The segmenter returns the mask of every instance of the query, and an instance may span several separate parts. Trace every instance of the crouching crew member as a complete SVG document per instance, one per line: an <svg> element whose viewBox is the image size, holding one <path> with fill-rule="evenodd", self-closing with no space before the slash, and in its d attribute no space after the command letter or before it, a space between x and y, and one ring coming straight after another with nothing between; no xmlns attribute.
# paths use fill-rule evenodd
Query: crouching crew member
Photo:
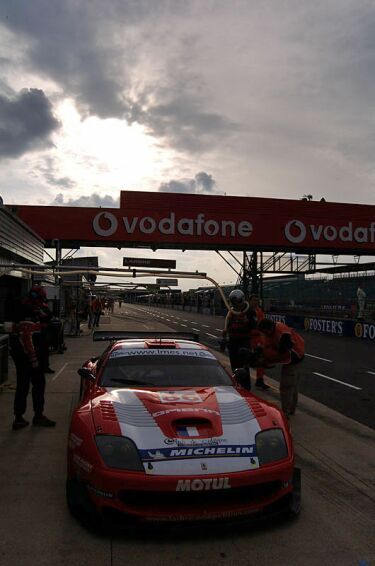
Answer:
<svg viewBox="0 0 375 566"><path fill-rule="evenodd" d="M266 318L258 323L258 330L262 333L264 337L262 354L264 365L282 364L280 383L280 394L282 410L287 417L294 414L297 406L298 398L298 385L300 377L302 362L305 350L304 345L304 339L295 330L280 322L274 322Z"/></svg>
<svg viewBox="0 0 375 566"><path fill-rule="evenodd" d="M242 368L245 361L240 351L242 349L248 349L250 344L251 331L256 328L256 322L253 317L253 314L243 292L239 289L235 289L229 295L229 299L231 307L227 314L222 334L224 339L228 339L228 351L230 360L231 368L233 372L238 368ZM250 372L247 367L248 375L248 389L251 390Z"/></svg>

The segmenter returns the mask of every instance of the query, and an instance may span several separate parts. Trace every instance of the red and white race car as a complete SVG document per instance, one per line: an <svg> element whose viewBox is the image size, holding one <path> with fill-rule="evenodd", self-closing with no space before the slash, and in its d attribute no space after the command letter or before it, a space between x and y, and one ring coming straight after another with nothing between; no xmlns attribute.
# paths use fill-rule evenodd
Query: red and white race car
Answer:
<svg viewBox="0 0 375 566"><path fill-rule="evenodd" d="M67 487L67 501L72 512L88 517L119 517L132 523L137 520L157 522L171 521L175 522L242 517L269 510L284 509L295 516L300 510L300 471L294 465L293 445L287 422L277 407L260 399L237 384L235 376L230 376L213 354L192 335L160 332L94 332L94 340L109 340L110 344L101 356L87 361L78 372L81 377L81 399L72 416L68 446Z"/></svg>

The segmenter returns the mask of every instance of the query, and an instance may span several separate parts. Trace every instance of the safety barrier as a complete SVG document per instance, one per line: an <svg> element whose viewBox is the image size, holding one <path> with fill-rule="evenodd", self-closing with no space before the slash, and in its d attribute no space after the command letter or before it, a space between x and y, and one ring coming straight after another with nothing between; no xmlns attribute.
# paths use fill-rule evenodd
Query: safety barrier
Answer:
<svg viewBox="0 0 375 566"><path fill-rule="evenodd" d="M339 336L353 337L364 340L375 340L375 323L372 322L358 321L351 319L341 319L325 317L320 317L297 315L278 313L267 313L266 317L272 320L282 322L297 329L301 329L314 332Z"/></svg>

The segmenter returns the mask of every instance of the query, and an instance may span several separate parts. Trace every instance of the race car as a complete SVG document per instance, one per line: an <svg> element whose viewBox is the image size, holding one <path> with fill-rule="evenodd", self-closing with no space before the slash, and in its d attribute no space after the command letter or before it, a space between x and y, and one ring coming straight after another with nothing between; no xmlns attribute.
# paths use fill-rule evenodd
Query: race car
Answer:
<svg viewBox="0 0 375 566"><path fill-rule="evenodd" d="M256 514L284 510L296 516L300 509L300 470L294 466L293 444L287 421L277 407L258 398L239 384L240 370L231 375L208 348L198 342L198 337L189 333L143 332L108 332L96 331L93 340L105 340L110 343L101 356L89 360L77 371L81 377L80 401L72 416L68 442L67 481L67 500L70 510L75 514L93 521L107 519L133 524L137 522L180 522L243 518Z"/></svg>

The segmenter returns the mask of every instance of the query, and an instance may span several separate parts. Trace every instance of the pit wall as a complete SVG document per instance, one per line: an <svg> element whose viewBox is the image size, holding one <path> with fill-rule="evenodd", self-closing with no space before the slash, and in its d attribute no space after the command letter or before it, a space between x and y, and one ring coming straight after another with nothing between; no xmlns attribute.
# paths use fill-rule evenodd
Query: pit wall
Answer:
<svg viewBox="0 0 375 566"><path fill-rule="evenodd" d="M341 319L314 317L309 316L285 314L273 313L266 313L266 317L274 321L282 322L293 328L325 334L340 336L354 337L358 339L375 341L375 323L367 322L361 322L351 319Z"/></svg>

